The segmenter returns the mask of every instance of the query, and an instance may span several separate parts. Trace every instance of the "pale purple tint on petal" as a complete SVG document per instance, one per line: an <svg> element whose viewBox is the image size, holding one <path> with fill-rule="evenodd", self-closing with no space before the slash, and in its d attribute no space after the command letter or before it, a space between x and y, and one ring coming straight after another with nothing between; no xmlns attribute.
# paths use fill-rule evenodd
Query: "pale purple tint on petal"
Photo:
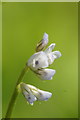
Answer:
<svg viewBox="0 0 80 120"><path fill-rule="evenodd" d="M54 43L52 43L44 52L47 54L51 52L52 52L52 51L54 48L56 44Z"/></svg>
<svg viewBox="0 0 80 120"><path fill-rule="evenodd" d="M38 76L43 80L51 80L54 75L56 72L55 70L51 69L40 69L42 70L38 70Z"/></svg>
<svg viewBox="0 0 80 120"><path fill-rule="evenodd" d="M26 90L22 90L24 91L22 92L24 96L30 104L33 104L35 100L36 102L37 99L33 94L29 92L29 94Z"/></svg>
<svg viewBox="0 0 80 120"><path fill-rule="evenodd" d="M59 58L61 55L62 54L58 51L53 51L55 52L51 52L47 54L49 65L53 63L55 59Z"/></svg>
<svg viewBox="0 0 80 120"><path fill-rule="evenodd" d="M43 40L47 41L45 42L48 43L48 34L46 33L44 33L43 38Z"/></svg>
<svg viewBox="0 0 80 120"><path fill-rule="evenodd" d="M35 91L33 89L33 94L36 96L37 100L45 100L45 101L49 99L52 95L52 93L38 89L39 90Z"/></svg>
<svg viewBox="0 0 80 120"><path fill-rule="evenodd" d="M56 56L56 59L60 57L61 57L61 52L59 51L55 51L51 53L54 53L52 54Z"/></svg>

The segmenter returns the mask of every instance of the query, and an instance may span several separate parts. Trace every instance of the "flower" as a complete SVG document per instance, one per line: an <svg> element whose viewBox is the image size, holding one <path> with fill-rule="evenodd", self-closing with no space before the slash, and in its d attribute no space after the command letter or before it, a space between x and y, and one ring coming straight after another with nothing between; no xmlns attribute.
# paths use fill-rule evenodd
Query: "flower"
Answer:
<svg viewBox="0 0 80 120"><path fill-rule="evenodd" d="M52 93L45 91L39 89L32 85L27 84L23 83L19 83L21 84L17 85L21 87L17 89L21 89L23 95L26 99L28 102L29 103L32 105L33 105L34 101L47 101L52 95Z"/></svg>
<svg viewBox="0 0 80 120"><path fill-rule="evenodd" d="M39 78L41 78L43 80L51 80L55 73L55 70L49 69L44 69L50 66L48 65L51 65L54 61L56 59L60 57L61 57L61 55L60 51L51 51L54 49L55 45L55 43L52 43L45 51L41 51L48 42L48 34L46 33L45 32L42 40L38 45L36 49L38 49L36 50L40 52L37 52L31 56L27 63L28 67L34 72L37 73L35 74L39 76Z"/></svg>
<svg viewBox="0 0 80 120"><path fill-rule="evenodd" d="M36 50L36 52L38 52L45 48L45 47L48 43L48 34L46 33L44 33L43 38L37 45Z"/></svg>
<svg viewBox="0 0 80 120"><path fill-rule="evenodd" d="M47 54L46 56L45 52L41 51L39 52L38 52L32 55L28 61L27 65L34 71L39 70L37 69L45 68L49 66Z"/></svg>

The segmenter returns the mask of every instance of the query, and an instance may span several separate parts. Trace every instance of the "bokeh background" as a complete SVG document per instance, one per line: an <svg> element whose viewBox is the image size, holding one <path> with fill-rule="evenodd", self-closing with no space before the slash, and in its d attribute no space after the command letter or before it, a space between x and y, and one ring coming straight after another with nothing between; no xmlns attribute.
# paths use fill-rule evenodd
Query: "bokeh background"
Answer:
<svg viewBox="0 0 80 120"><path fill-rule="evenodd" d="M25 3L3 3L3 9L2 7L3 13L2 12L3 22L2 29L3 34L2 36L3 44L2 48L3 52L3 60L2 79L3 77L2 86L3 93L2 95L2 99L3 105L2 103L3 111L2 109L3 117L5 115L14 87L19 75L25 64L31 55L34 54L37 42L41 40L44 33L45 32L49 34L49 45L52 43L56 43L56 46L54 50L60 50L62 54L62 57L56 60L55 61L50 67L56 70L56 73L52 80L47 81L49 80L41 81L32 71L28 71L24 78L24 82L27 83L31 84L43 90L46 90L52 92L52 98L47 101L35 102L33 106L28 105L24 97L20 93L19 95L16 102L12 115L13 118L77 118L78 116L78 5L75 1L75 3L27 3L23 2Z"/></svg>

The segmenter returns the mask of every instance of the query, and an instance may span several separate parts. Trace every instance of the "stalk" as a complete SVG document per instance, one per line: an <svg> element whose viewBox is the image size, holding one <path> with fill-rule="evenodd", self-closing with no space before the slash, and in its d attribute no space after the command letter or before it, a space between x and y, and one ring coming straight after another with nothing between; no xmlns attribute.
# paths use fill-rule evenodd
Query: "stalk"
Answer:
<svg viewBox="0 0 80 120"><path fill-rule="evenodd" d="M16 101L16 99L18 95L17 85L21 82L24 76L28 69L28 68L27 64L22 71L16 83L16 85L13 92L11 99L9 103L8 108L6 113L5 118L11 118L11 115Z"/></svg>

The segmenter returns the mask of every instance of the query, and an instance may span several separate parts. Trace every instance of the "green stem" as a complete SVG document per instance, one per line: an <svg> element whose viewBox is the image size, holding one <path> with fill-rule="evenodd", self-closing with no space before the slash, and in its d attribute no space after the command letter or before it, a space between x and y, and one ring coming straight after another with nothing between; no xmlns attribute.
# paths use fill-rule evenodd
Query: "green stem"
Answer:
<svg viewBox="0 0 80 120"><path fill-rule="evenodd" d="M15 89L14 90L10 101L8 107L5 117L6 118L10 118L12 113L15 102L18 95L17 85L21 82L24 76L24 75L28 69L28 68L27 64L24 69L22 71L16 83Z"/></svg>

